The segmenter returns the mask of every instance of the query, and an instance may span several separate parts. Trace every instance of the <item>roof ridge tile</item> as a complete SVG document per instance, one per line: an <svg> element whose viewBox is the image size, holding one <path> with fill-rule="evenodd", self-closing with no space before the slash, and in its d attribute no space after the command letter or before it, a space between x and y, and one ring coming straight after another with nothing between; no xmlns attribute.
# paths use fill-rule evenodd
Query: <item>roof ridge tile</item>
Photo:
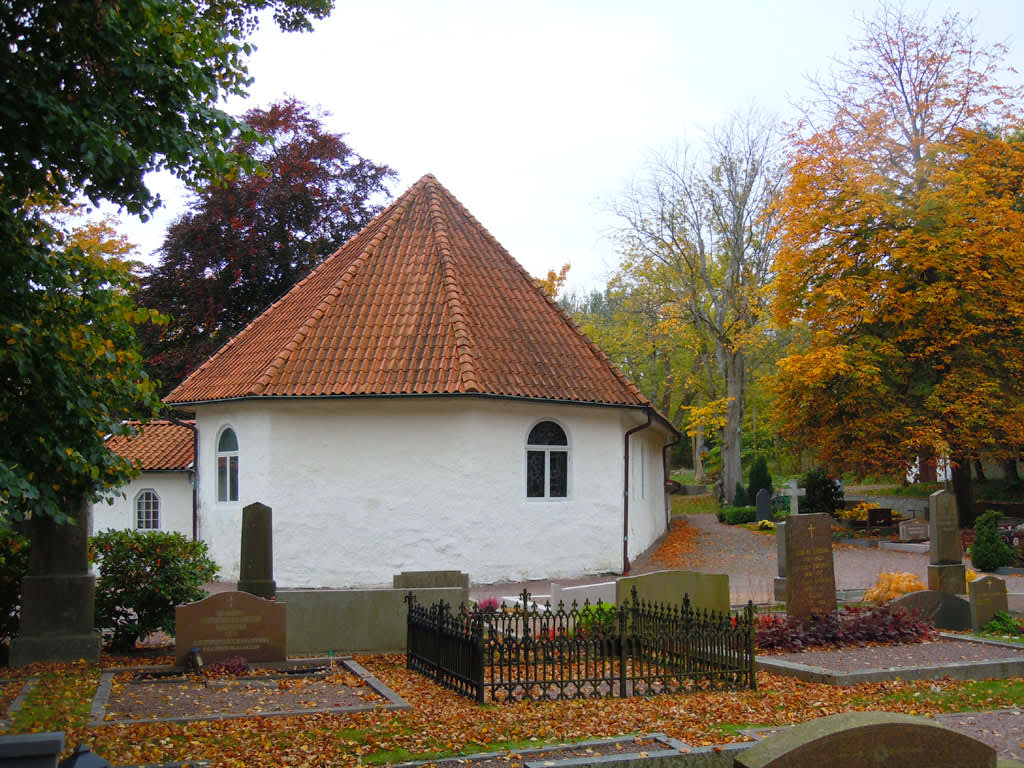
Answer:
<svg viewBox="0 0 1024 768"><path fill-rule="evenodd" d="M429 180L429 209L435 236L438 241L438 251L442 261L445 298L451 318L450 322L454 335L460 375L465 391L478 393L481 389L477 378L473 350L473 342L462 304L459 278L439 196L444 188L431 176L426 176L424 180Z"/></svg>

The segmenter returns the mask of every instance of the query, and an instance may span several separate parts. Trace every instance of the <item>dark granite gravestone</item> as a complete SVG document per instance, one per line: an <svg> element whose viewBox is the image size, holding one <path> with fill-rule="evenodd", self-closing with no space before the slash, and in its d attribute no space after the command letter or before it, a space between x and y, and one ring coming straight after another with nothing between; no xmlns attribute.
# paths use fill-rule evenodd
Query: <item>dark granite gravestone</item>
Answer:
<svg viewBox="0 0 1024 768"><path fill-rule="evenodd" d="M928 569L928 589L954 594L964 594L966 590L966 569L962 562L962 555L959 534L959 521L955 497L953 493L946 491L937 491L929 496L929 513L930 563Z"/></svg>
<svg viewBox="0 0 1024 768"><path fill-rule="evenodd" d="M955 595L935 590L920 590L903 595L888 603L894 607L901 607L911 611L916 610L925 618L931 621L936 628L950 630L964 630L970 627L971 618L970 606L966 600Z"/></svg>
<svg viewBox="0 0 1024 768"><path fill-rule="evenodd" d="M245 592L267 599L273 598L276 593L276 585L273 576L272 517L272 508L260 503L252 503L243 508L241 540L240 572L237 587L238 591Z"/></svg>
<svg viewBox="0 0 1024 768"><path fill-rule="evenodd" d="M94 628L94 605L95 577L89 573L87 540L89 525L89 508L84 502L78 509L70 511L71 524L58 524L49 518L35 517L28 522L31 544L28 571L21 584L21 609L19 633L10 643L10 666L15 667L41 662L98 661L102 640Z"/></svg>
<svg viewBox="0 0 1024 768"><path fill-rule="evenodd" d="M978 740L925 718L885 712L852 712L822 718L795 725L738 754L733 763L739 768L819 768L824 764L846 768L997 768L996 749Z"/></svg>
<svg viewBox="0 0 1024 768"><path fill-rule="evenodd" d="M868 526L872 528L892 525L892 510L885 508L868 509L868 518L867 522Z"/></svg>
<svg viewBox="0 0 1024 768"><path fill-rule="evenodd" d="M757 522L772 520L771 499L771 492L765 488L758 490L755 497L756 517Z"/></svg>
<svg viewBox="0 0 1024 768"><path fill-rule="evenodd" d="M929 526L927 521L915 519L910 520L904 520L899 523L899 540L902 542L909 542L926 541L929 537Z"/></svg>
<svg viewBox="0 0 1024 768"><path fill-rule="evenodd" d="M831 613L836 610L836 591L832 547L831 516L821 513L789 516L785 524L786 588L786 610L788 614L800 618Z"/></svg>
<svg viewBox="0 0 1024 768"><path fill-rule="evenodd" d="M1004 580L991 576L985 576L968 583L968 589L972 631L979 632L991 621L997 611L1008 611L1008 604L1006 584Z"/></svg>
<svg viewBox="0 0 1024 768"><path fill-rule="evenodd" d="M273 662L286 660L286 647L287 608L285 604L260 598L246 592L226 592L212 595L200 601L176 607L175 656L176 664L183 665L190 650L194 647L200 647L204 664L233 656L242 656L248 661L266 661Z"/></svg>

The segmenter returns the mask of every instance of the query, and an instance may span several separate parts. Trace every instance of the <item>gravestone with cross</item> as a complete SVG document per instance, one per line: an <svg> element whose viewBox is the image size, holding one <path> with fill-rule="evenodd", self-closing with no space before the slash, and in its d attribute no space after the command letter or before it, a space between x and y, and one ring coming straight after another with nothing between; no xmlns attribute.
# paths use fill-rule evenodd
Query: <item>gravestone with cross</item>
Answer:
<svg viewBox="0 0 1024 768"><path fill-rule="evenodd" d="M785 583L786 611L789 615L804 619L814 615L826 615L836 610L836 593L831 530L831 517L823 512L788 517L785 528L786 579Z"/></svg>
<svg viewBox="0 0 1024 768"><path fill-rule="evenodd" d="M787 486L782 492L782 494L789 497L790 501L790 514L795 515L799 514L799 498L806 495L806 489L799 488L797 479L790 479Z"/></svg>

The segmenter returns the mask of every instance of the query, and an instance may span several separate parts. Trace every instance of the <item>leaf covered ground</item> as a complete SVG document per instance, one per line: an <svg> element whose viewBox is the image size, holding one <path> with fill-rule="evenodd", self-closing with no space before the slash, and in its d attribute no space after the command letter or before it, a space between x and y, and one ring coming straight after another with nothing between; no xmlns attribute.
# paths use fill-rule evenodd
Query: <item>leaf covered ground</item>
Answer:
<svg viewBox="0 0 1024 768"><path fill-rule="evenodd" d="M206 759L214 766L353 766L533 744L661 731L695 746L741 739L736 728L748 725L786 725L847 710L878 709L917 714L1017 706L1024 696L1024 680L987 683L933 682L885 682L842 688L807 683L766 673L758 673L758 691L666 695L658 697L479 706L405 669L402 655L357 656L358 661L411 704L412 710L282 717L250 717L182 723L87 726L89 708L102 668L96 665L51 665L30 670L40 681L22 713L13 722L7 732L65 730L68 750L82 742L115 765ZM26 672L8 672L0 690L8 705ZM126 659L107 659L106 667L124 663Z"/></svg>

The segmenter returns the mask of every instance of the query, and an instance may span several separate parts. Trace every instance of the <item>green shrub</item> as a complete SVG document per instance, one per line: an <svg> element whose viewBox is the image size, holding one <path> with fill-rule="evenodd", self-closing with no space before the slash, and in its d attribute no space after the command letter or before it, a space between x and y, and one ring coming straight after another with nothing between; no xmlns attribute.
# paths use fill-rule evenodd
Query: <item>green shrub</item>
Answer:
<svg viewBox="0 0 1024 768"><path fill-rule="evenodd" d="M832 479L823 468L814 468L805 474L801 481L801 485L806 491L806 495L798 501L801 513L821 513L832 514L837 510L844 508L845 501L844 494L837 482Z"/></svg>
<svg viewBox="0 0 1024 768"><path fill-rule="evenodd" d="M990 572L1002 567L1011 565L1014 560L1013 550L1001 539L998 524L1002 514L995 510L989 510L977 518L975 525L975 536L971 551L971 558L974 566L978 571Z"/></svg>
<svg viewBox="0 0 1024 768"><path fill-rule="evenodd" d="M748 486L747 491L748 503L755 503L757 492L763 488L768 489L770 494L773 490L773 485L771 476L768 470L766 458L762 455L757 457L751 467L748 477Z"/></svg>
<svg viewBox="0 0 1024 768"><path fill-rule="evenodd" d="M95 621L98 628L112 631L110 646L117 651L133 649L137 641L158 630L173 634L175 627L175 606L203 598L205 594L201 587L216 576L219 567L209 558L206 542L191 541L181 534L156 531L107 530L90 539L90 557L97 564L99 573L95 602Z"/></svg>
<svg viewBox="0 0 1024 768"><path fill-rule="evenodd" d="M982 632L988 634L1009 635L1011 636L1024 634L1024 622L1014 618L1010 613L1004 610L1000 610L995 613L989 623L983 628Z"/></svg>
<svg viewBox="0 0 1024 768"><path fill-rule="evenodd" d="M8 640L16 635L19 625L21 594L21 582L28 571L29 540L6 525L0 525L0 641Z"/></svg>
<svg viewBox="0 0 1024 768"><path fill-rule="evenodd" d="M742 507L749 505L752 500L748 499L746 490L741 482L737 481L734 490L733 506Z"/></svg>
<svg viewBox="0 0 1024 768"><path fill-rule="evenodd" d="M579 624L581 632L584 637L615 635L618 631L617 609L615 605L602 602L592 604L585 604L579 611Z"/></svg>
<svg viewBox="0 0 1024 768"><path fill-rule="evenodd" d="M755 507L747 506L723 506L719 513L719 520L730 525L755 522L756 518L756 511Z"/></svg>

